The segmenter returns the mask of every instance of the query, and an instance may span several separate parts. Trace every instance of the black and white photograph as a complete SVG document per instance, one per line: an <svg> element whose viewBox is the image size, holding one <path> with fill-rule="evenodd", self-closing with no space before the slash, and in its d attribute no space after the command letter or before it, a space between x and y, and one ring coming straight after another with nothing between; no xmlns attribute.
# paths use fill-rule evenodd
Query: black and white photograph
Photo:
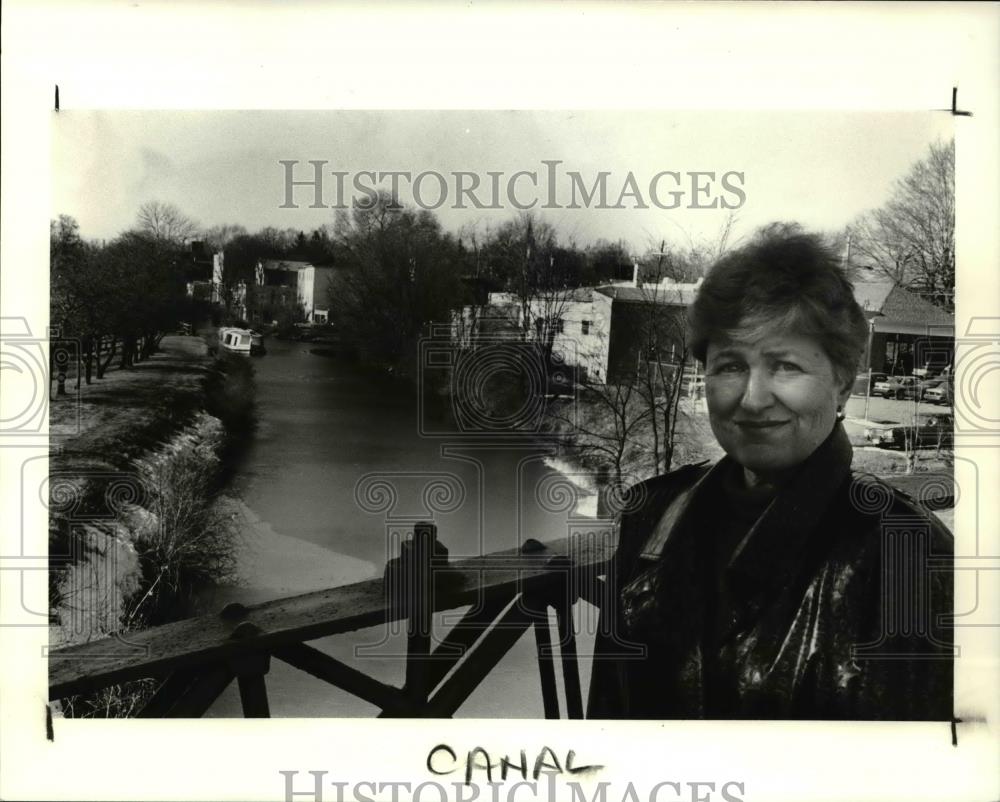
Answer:
<svg viewBox="0 0 1000 802"><path fill-rule="evenodd" d="M952 586L955 148L950 112L911 114L572 112L64 112L54 120L56 175L51 233L52 433L49 469L50 555L71 555L52 569L52 701L65 716L345 716L949 720L952 716ZM816 159L815 130L831 134L822 159Z"/></svg>
<svg viewBox="0 0 1000 802"><path fill-rule="evenodd" d="M187 798L334 799L628 799L918 798L939 792L958 765L978 765L996 745L996 502L988 489L996 454L996 320L986 293L997 237L968 193L978 172L997 102L943 80L931 103L738 102L682 103L584 98L580 76L560 101L511 103L502 87L486 108L465 90L403 102L342 91L316 106L292 78L287 101L166 102L80 102L68 84L48 83L44 182L17 221L33 235L20 269L4 251L3 434L7 637L23 644L41 752L75 747L63 767L79 773L103 734L136 750L113 797ZM212 747L252 768L219 791L222 773L201 786L180 776L210 777ZM957 799L988 798L989 773L967 777ZM135 790L138 776L181 767L160 789ZM8 288L31 286L34 300L19 307ZM4 238L16 237L6 182ZM412 81L398 60L382 80ZM784 753L792 765L786 782L772 765ZM886 779L858 785L879 766L892 767ZM725 4L708 4L701 33Z"/></svg>

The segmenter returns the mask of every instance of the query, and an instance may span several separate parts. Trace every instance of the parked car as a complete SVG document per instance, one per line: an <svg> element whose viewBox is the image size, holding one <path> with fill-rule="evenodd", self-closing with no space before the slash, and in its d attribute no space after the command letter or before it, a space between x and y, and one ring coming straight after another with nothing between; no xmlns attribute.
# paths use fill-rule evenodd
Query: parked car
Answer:
<svg viewBox="0 0 1000 802"><path fill-rule="evenodd" d="M863 396L872 394L876 382L886 380L887 376L885 373L877 372L873 372L869 375L868 372L857 374L851 394Z"/></svg>
<svg viewBox="0 0 1000 802"><path fill-rule="evenodd" d="M953 391L951 383L946 380L942 380L935 383L931 383L931 386L925 387L922 394L922 400L928 403L941 404L948 405L952 403Z"/></svg>
<svg viewBox="0 0 1000 802"><path fill-rule="evenodd" d="M905 449L907 436L917 448L925 448L950 447L953 442L953 432L954 424L953 417L949 414L941 413L917 414L911 426L893 428L893 446Z"/></svg>
<svg viewBox="0 0 1000 802"><path fill-rule="evenodd" d="M874 390L876 383L887 380L887 374L880 372L873 372L870 374L868 391L870 395Z"/></svg>
<svg viewBox="0 0 1000 802"><path fill-rule="evenodd" d="M889 398L896 398L903 399L916 397L919 389L918 380L916 376L893 376L881 381L877 381L871 393L873 395L879 395Z"/></svg>
<svg viewBox="0 0 1000 802"><path fill-rule="evenodd" d="M908 439L918 448L950 447L953 442L953 417L949 414L930 413L917 415L912 424L907 425L899 422L886 420L874 421L872 426L864 430L865 440L876 447L906 449Z"/></svg>
<svg viewBox="0 0 1000 802"><path fill-rule="evenodd" d="M919 397L921 401L925 400L926 393L940 385L942 380L940 379L928 379L919 381Z"/></svg>
<svg viewBox="0 0 1000 802"><path fill-rule="evenodd" d="M901 422L886 420L871 421L872 425L864 430L864 434L865 440L874 446L885 447L892 447L895 442L895 428L902 426Z"/></svg>

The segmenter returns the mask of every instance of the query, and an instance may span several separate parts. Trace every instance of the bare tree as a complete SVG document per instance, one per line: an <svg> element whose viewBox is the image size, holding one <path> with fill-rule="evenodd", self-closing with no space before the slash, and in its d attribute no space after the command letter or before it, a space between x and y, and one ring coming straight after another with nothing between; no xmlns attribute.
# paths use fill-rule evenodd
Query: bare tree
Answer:
<svg viewBox="0 0 1000 802"><path fill-rule="evenodd" d="M523 340L537 342L545 365L550 365L557 337L562 333L566 316L586 269L586 258L583 252L573 247L559 247L555 229L548 223L529 213L524 213L498 228L483 248L487 273L506 289L513 301L512 321L517 327Z"/></svg>
<svg viewBox="0 0 1000 802"><path fill-rule="evenodd" d="M239 236L244 236L248 233L245 227L240 224L230 224L228 223L214 226L202 232L202 236L209 248L213 251L223 251L229 244L233 240Z"/></svg>
<svg viewBox="0 0 1000 802"><path fill-rule="evenodd" d="M666 283L642 287L644 299L639 326L640 359L637 368L637 380L641 396L649 411L650 447L653 474L669 471L672 465L679 413L679 405L690 358L686 317L686 299L683 295L684 290Z"/></svg>
<svg viewBox="0 0 1000 802"><path fill-rule="evenodd" d="M376 360L396 370L416 370L417 343L429 324L451 321L453 309L460 308L465 300L465 289L460 278L460 255L456 241L444 231L433 213L404 206L388 193L382 193L372 208L337 212L335 244L338 262L344 268L338 275L337 290L329 297L333 322L353 335Z"/></svg>
<svg viewBox="0 0 1000 802"><path fill-rule="evenodd" d="M677 226L684 238L677 243L659 234L647 233L647 251L640 261L640 281L657 282L666 277L678 282L693 282L705 275L712 265L739 242L736 231L739 220L736 211L728 211L714 234L695 238L683 227Z"/></svg>
<svg viewBox="0 0 1000 802"><path fill-rule="evenodd" d="M705 275L711 266L739 244L740 238L736 237L737 215L732 210L725 217L714 235L695 239L685 233L686 243L671 246L664 239L649 250L640 267L639 285L643 300L641 311L634 323L634 333L640 346L637 370L637 380L641 396L649 411L649 454L654 474L669 471L673 463L680 412L680 403L692 364L686 310L691 300L691 288L677 285L691 284Z"/></svg>
<svg viewBox="0 0 1000 802"><path fill-rule="evenodd" d="M954 141L931 144L927 157L913 165L905 176L896 182L890 200L881 208L863 215L850 227L852 260L857 264L876 270L897 284L914 290L941 306L952 309L955 273L954 212L955 203Z"/></svg>
<svg viewBox="0 0 1000 802"><path fill-rule="evenodd" d="M609 473L608 484L612 493L621 494L627 477L633 474L632 466L645 461L648 445L648 432L651 412L642 395L639 378L635 372L607 384L585 380L580 399L582 405L571 417L559 403L550 406L548 414L570 437L570 449L584 461L595 462Z"/></svg>
<svg viewBox="0 0 1000 802"><path fill-rule="evenodd" d="M180 245L197 236L199 229L198 224L184 214L173 204L151 201L141 206L137 218L137 227L139 231L149 235L157 240L169 242Z"/></svg>

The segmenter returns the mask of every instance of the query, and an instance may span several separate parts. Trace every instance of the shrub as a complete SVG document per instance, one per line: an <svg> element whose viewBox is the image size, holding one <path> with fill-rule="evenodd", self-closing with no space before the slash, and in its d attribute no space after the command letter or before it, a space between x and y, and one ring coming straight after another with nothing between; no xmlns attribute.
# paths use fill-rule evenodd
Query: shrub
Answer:
<svg viewBox="0 0 1000 802"><path fill-rule="evenodd" d="M142 574L140 590L129 603L126 624L156 625L184 617L196 590L210 584L231 579L235 574L237 533L234 523L217 504L208 489L212 486L218 467L218 456L206 456L203 449L194 448L148 469L146 473L156 489L149 509L133 508L129 523Z"/></svg>

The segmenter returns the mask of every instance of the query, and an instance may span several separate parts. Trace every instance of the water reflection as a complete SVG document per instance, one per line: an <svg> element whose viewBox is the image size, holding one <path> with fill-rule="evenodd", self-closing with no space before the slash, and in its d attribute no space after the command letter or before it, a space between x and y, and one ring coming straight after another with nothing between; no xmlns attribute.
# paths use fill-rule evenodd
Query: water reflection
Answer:
<svg viewBox="0 0 1000 802"><path fill-rule="evenodd" d="M552 449L543 443L465 442L420 436L416 392L401 383L375 378L350 360L314 355L309 344L271 340L266 357L255 361L260 423L253 442L247 445L232 483L233 511L246 533L241 560L241 583L207 590L198 604L207 613L231 601L254 603L381 575L386 560L397 553L394 544L419 520L433 520L453 559L517 547L529 537L544 541L566 536L572 513L537 490L560 475L545 461ZM524 680L535 657L532 637L519 640L509 657L464 706L461 715L540 715L541 705L537 680ZM372 715L372 707L274 660L268 679L272 715L297 716ZM323 639L312 644L386 682L402 682L403 662L387 656L401 653L404 646L397 635L386 640L381 630ZM209 713L216 716L240 716L238 694L231 687ZM381 643L377 655L358 656L359 646Z"/></svg>

